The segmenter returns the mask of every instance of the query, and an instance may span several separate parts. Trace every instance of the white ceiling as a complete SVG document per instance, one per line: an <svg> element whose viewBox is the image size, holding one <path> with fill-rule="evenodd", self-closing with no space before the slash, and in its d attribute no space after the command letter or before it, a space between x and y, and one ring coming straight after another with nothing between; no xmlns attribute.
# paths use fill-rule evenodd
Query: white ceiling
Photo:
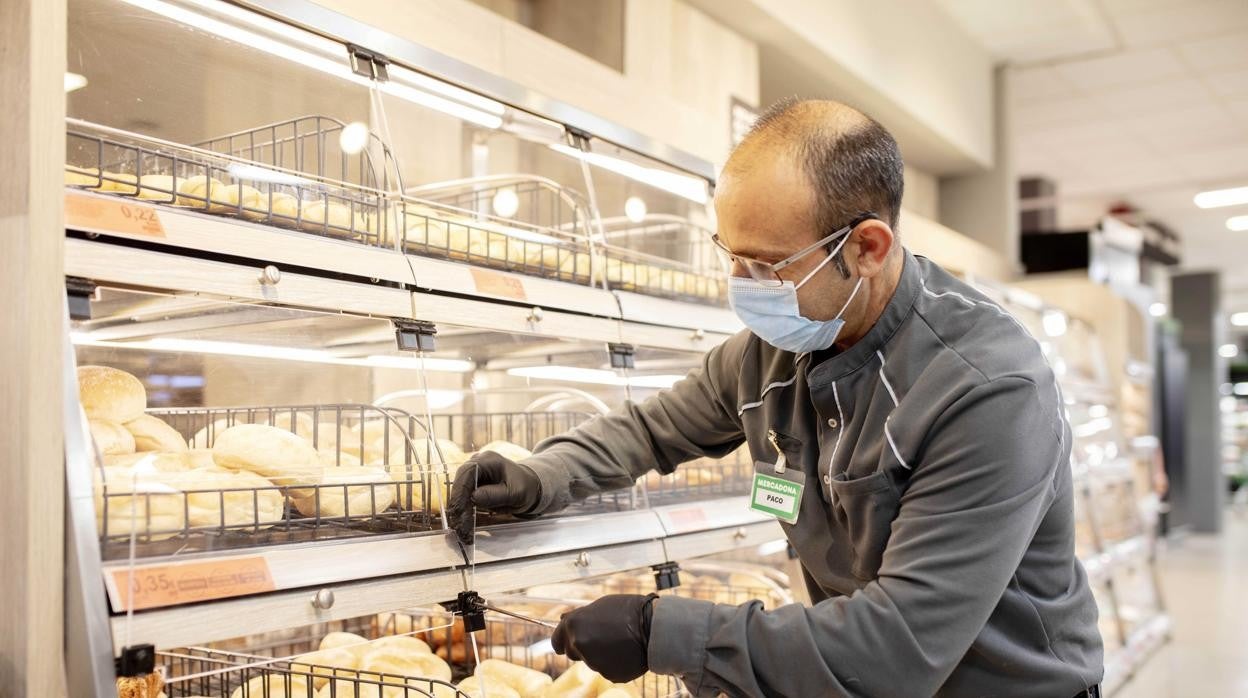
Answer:
<svg viewBox="0 0 1248 698"><path fill-rule="evenodd" d="M1248 234L1228 231L1224 221L1231 215L1248 214L1248 206L1201 211L1191 201L1197 191L1228 186L1248 186L1248 0L935 0L1010 69L1016 161L1020 175L1045 175L1057 180L1064 226L1087 226L1110 202L1125 201L1178 230L1184 239L1184 269L1219 269L1223 273L1228 312L1248 309Z"/></svg>

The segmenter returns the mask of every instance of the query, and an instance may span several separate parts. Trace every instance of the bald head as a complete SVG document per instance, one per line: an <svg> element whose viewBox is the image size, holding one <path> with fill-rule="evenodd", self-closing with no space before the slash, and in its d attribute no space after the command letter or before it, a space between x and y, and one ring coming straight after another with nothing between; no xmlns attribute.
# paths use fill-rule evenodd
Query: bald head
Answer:
<svg viewBox="0 0 1248 698"><path fill-rule="evenodd" d="M903 191L903 163L896 141L880 124L852 107L834 101L790 99L772 105L755 123L743 141L732 153L725 167L726 173L738 176L754 171L774 168L779 162L797 168L810 187L813 207L812 218L818 233L822 236L848 224L863 213L873 212L892 227L896 228Z"/></svg>

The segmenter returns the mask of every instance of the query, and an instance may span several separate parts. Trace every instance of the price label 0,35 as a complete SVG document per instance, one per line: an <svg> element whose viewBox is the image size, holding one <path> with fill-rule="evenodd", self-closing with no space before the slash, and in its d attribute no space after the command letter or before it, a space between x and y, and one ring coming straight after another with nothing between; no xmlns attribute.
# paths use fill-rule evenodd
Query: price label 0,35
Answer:
<svg viewBox="0 0 1248 698"><path fill-rule="evenodd" d="M84 230L92 232L115 233L160 238L165 238L165 231L157 208L127 199L109 198L68 191L65 196L65 223L67 228Z"/></svg>
<svg viewBox="0 0 1248 698"><path fill-rule="evenodd" d="M760 462L756 466L748 507L753 511L776 518L790 524L796 523L800 512L805 475L802 471L790 468L781 473L774 473L774 465Z"/></svg>
<svg viewBox="0 0 1248 698"><path fill-rule="evenodd" d="M132 572L127 568L111 570L111 593L116 611L149 609L272 591L276 588L266 560L261 556L222 560L137 567Z"/></svg>

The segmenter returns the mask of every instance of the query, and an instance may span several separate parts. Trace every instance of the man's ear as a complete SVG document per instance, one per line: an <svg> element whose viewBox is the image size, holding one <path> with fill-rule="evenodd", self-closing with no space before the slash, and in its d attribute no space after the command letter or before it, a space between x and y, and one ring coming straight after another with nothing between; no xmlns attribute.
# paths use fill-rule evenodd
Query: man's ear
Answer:
<svg viewBox="0 0 1248 698"><path fill-rule="evenodd" d="M862 278L873 278L883 271L890 254L897 243L896 237L888 224L882 221L872 219L860 223L851 233L852 237L847 246L853 248L854 262L851 266Z"/></svg>

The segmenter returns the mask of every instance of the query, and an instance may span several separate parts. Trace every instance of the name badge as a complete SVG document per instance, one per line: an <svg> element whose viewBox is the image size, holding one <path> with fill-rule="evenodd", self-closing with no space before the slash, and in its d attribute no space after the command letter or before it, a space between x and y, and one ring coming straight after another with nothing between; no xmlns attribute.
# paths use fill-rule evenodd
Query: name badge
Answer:
<svg viewBox="0 0 1248 698"><path fill-rule="evenodd" d="M790 524L796 523L799 517L805 478L805 473L799 470L785 468L782 472L776 473L775 465L763 462L756 462L749 507L753 511L776 518Z"/></svg>

